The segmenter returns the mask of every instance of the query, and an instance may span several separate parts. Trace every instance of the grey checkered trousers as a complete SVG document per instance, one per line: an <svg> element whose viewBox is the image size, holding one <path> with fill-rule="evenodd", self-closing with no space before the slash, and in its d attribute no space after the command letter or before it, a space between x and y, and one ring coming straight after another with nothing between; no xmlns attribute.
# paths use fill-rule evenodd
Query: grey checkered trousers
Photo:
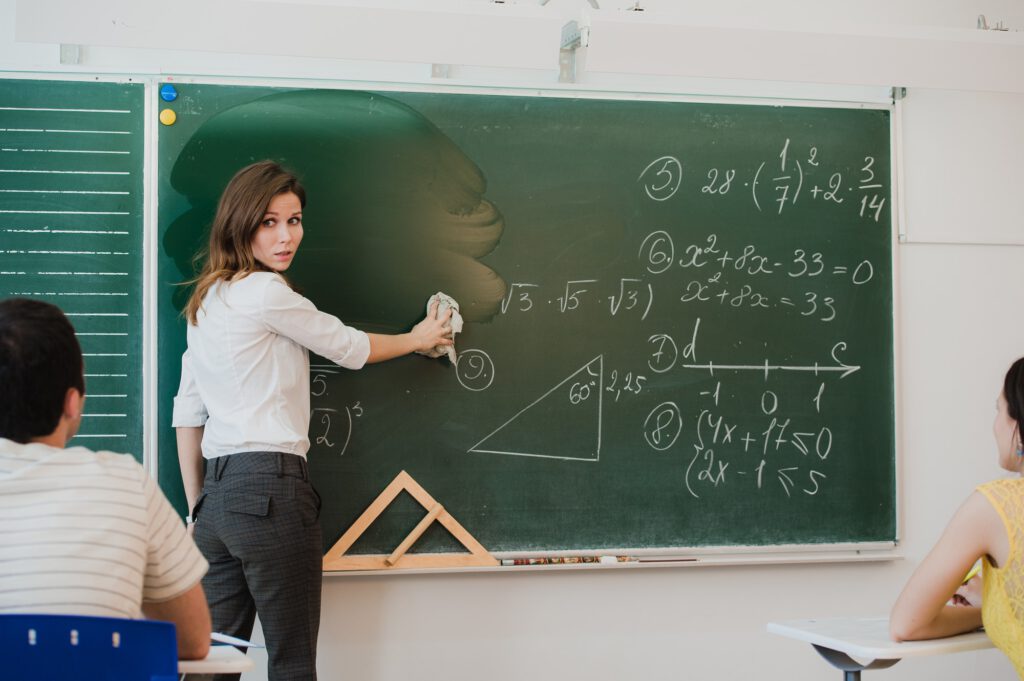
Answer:
<svg viewBox="0 0 1024 681"><path fill-rule="evenodd" d="M255 617L258 612L267 646L269 681L316 681L316 649L320 615L322 568L322 537L319 525L320 497L310 484L306 459L297 455L273 452L242 452L208 460L203 489L194 509L195 541L211 566L202 583L211 610L213 630L246 639L251 636ZM238 681L239 674L213 676L218 681Z"/></svg>

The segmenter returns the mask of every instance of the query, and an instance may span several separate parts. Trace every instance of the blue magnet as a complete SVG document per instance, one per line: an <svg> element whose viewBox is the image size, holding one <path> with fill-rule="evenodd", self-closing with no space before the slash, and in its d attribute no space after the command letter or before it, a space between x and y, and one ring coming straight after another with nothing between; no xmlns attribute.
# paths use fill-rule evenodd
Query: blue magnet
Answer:
<svg viewBox="0 0 1024 681"><path fill-rule="evenodd" d="M174 101L178 95L176 88L171 84L165 84L161 86L159 93L162 100L169 102Z"/></svg>

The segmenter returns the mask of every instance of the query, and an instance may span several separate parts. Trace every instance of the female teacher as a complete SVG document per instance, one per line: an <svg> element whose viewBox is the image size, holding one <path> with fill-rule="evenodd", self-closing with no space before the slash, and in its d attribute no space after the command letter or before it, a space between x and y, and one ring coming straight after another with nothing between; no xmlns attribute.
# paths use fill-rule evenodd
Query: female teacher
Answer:
<svg viewBox="0 0 1024 681"><path fill-rule="evenodd" d="M182 476L196 543L211 565L203 583L216 631L248 639L258 612L268 650L269 681L316 680L316 649L321 597L322 538L318 522L320 499L310 483L306 459L310 413L308 350L350 369L450 343L447 315L435 320L436 308L407 334L390 335L368 334L345 325L337 318L321 311L293 289L282 273L290 266L303 237L302 213L306 196L296 177L274 162L264 161L242 168L229 182L220 199L211 229L205 263L184 312L187 322L187 344L173 416Z"/></svg>

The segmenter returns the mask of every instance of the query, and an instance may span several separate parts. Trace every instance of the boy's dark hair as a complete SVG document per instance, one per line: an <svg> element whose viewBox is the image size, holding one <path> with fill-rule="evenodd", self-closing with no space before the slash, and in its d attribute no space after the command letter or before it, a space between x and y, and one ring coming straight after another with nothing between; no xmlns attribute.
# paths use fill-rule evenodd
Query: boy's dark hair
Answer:
<svg viewBox="0 0 1024 681"><path fill-rule="evenodd" d="M58 307L41 301L22 298L12 298L0 301L0 437L20 443L51 434L60 422L67 390L72 387L84 394L83 360L80 347L71 324Z"/></svg>

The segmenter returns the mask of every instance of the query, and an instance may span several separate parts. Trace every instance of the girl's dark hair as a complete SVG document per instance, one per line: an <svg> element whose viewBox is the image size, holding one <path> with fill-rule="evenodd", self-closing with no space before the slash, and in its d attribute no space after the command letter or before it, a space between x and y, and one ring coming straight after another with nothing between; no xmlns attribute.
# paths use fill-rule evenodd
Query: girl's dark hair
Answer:
<svg viewBox="0 0 1024 681"><path fill-rule="evenodd" d="M81 395L85 393L82 354L74 329L61 310L52 304L25 298L10 298L0 302L0 437L21 443L51 434L57 427L63 412L65 396L69 388L75 388Z"/></svg>
<svg viewBox="0 0 1024 681"><path fill-rule="evenodd" d="M194 284L194 289L184 309L184 315L190 324L196 324L198 312L209 289L216 281L229 280L240 273L244 276L256 271L267 271L266 267L254 257L251 246L253 236L259 227L271 200L279 194L292 193L299 198L301 206L305 208L306 194L296 176L274 161L264 160L242 168L231 179L221 195L210 232L209 244L205 252L198 254L197 258L206 257L199 275L184 285Z"/></svg>
<svg viewBox="0 0 1024 681"><path fill-rule="evenodd" d="M1012 363L1004 378L1003 395L1007 405L1007 414L1017 423L1018 442L1024 442L1024 431L1022 431L1022 417L1024 417L1024 356Z"/></svg>

